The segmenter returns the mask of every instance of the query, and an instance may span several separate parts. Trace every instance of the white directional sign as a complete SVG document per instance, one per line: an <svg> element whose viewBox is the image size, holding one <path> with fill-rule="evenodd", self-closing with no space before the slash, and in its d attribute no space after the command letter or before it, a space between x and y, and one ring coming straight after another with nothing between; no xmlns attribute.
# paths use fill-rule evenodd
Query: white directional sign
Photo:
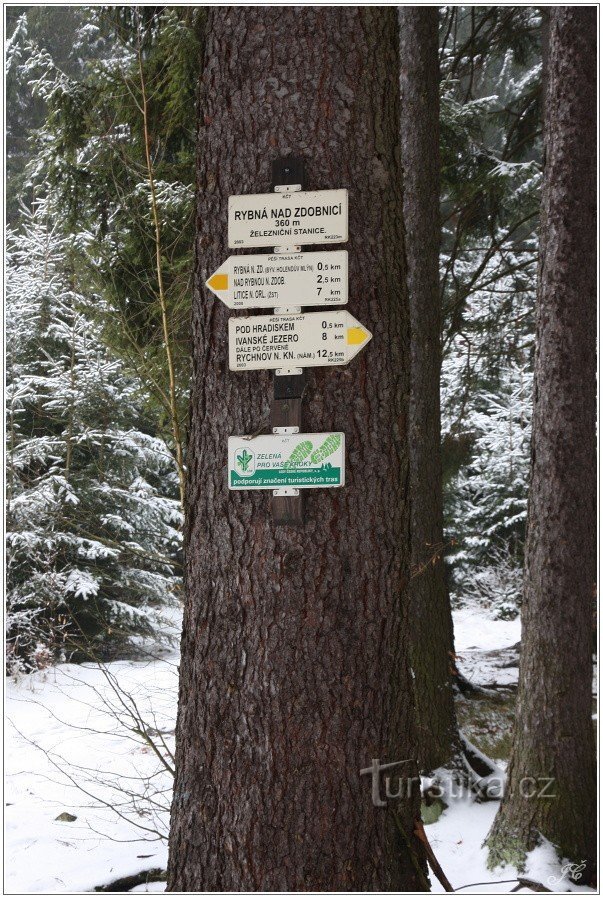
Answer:
<svg viewBox="0 0 603 898"><path fill-rule="evenodd" d="M341 487L345 482L345 437L343 433L330 433L261 435L256 437L234 436L228 439L228 487L233 490L252 489L310 488Z"/></svg>
<svg viewBox="0 0 603 898"><path fill-rule="evenodd" d="M345 304L348 298L348 253L344 250L270 255L244 255L230 256L206 282L206 286L231 309L244 309L286 306L309 306Z"/></svg>
<svg viewBox="0 0 603 898"><path fill-rule="evenodd" d="M344 242L348 241L348 191L344 189L331 190L242 195L229 196L228 212L228 244L229 248L299 245Z"/></svg>
<svg viewBox="0 0 603 898"><path fill-rule="evenodd" d="M229 366L232 371L239 371L288 367L308 367L346 365L371 339L372 334L344 309L300 314L244 317L230 317L229 322Z"/></svg>

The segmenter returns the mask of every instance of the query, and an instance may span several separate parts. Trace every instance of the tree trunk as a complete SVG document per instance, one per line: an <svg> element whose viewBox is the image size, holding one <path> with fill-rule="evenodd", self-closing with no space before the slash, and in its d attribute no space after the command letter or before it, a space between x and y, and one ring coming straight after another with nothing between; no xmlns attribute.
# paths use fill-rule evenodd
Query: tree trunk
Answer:
<svg viewBox="0 0 603 898"><path fill-rule="evenodd" d="M412 833L418 810L418 787L378 807L371 802L371 777L359 773L377 757L382 763L409 760L393 774L416 775L415 720L409 669L407 627L409 546L407 449L409 329L405 283L401 172L399 159L398 32L394 7L211 7L200 101L196 261L193 325L194 373L187 495L186 592L168 887L171 891L260 890L413 890L425 887L421 845ZM227 491L225 466L228 435L254 433L268 421L272 376L265 372L229 373L227 355L227 309L203 290L204 281L227 256L226 228L228 195L269 191L272 159L291 153L305 156L310 189L345 187L350 190L350 311L374 333L370 346L346 368L313 369L305 398L305 431L343 430L346 434L348 471L344 490L307 490L306 523L296 528L273 525L266 493Z"/></svg>
<svg viewBox="0 0 603 898"><path fill-rule="evenodd" d="M452 687L454 641L450 601L444 578L440 400L441 338L441 306L439 276L440 216L439 203L439 97L438 8L425 7L400 7L401 105L401 141L404 182L404 208L411 335L411 391L409 413L409 438L411 525L410 648L416 695L419 732L419 761L424 771L455 762L460 750Z"/></svg>
<svg viewBox="0 0 603 898"><path fill-rule="evenodd" d="M508 860L517 864L536 843L540 833L556 845L562 855L587 866L579 882L586 885L595 857L595 757L591 691L592 685L591 632L596 570L596 93L596 9L586 7L551 7L550 52L545 117L545 177L541 216L541 249L537 307L537 332L531 474L522 623L523 631L517 713L507 792L488 840L492 863Z"/></svg>

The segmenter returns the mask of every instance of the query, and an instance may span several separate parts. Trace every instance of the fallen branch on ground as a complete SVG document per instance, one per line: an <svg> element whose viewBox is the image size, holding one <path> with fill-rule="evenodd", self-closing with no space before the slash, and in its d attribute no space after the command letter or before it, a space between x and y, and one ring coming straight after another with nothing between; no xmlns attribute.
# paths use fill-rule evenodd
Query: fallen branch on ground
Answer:
<svg viewBox="0 0 603 898"><path fill-rule="evenodd" d="M446 892L454 892L453 888L446 876L433 851L426 834L422 820L419 818L415 820L414 834L423 844L428 862L434 874Z"/></svg>
<svg viewBox="0 0 603 898"><path fill-rule="evenodd" d="M108 884L93 888L95 892L126 892L130 891L137 886L159 881L166 881L167 874L165 870L156 867L156 869L146 870L130 876L123 877Z"/></svg>

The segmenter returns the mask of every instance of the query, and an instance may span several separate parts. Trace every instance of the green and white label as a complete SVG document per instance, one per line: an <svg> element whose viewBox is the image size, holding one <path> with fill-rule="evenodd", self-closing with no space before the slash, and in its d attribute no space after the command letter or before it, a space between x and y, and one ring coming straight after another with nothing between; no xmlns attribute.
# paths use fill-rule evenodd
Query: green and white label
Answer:
<svg viewBox="0 0 603 898"><path fill-rule="evenodd" d="M300 434L279 434L263 435L252 438L241 436L230 437L228 441L228 489L237 490L245 489L318 488L342 487L345 482L345 437L342 432L328 433Z"/></svg>

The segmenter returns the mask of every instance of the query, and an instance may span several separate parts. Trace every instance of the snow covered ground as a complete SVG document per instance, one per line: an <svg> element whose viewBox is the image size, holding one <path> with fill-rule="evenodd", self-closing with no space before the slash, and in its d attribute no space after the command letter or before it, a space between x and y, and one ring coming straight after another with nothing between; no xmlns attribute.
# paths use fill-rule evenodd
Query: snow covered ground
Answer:
<svg viewBox="0 0 603 898"><path fill-rule="evenodd" d="M115 662L101 669L96 665L64 665L44 673L37 673L8 684L6 697L5 804L5 890L11 893L93 891L95 887L147 869L165 869L167 860L166 837L172 775L143 736L144 726L167 764L171 763L177 691L177 657L143 662ZM74 819L56 819L66 814Z"/></svg>
<svg viewBox="0 0 603 898"><path fill-rule="evenodd" d="M518 651L514 647L520 642L521 626L519 616L513 620L502 620L493 618L477 606L472 605L453 612L454 622L455 648L459 670L474 685L486 686L495 684L509 686L517 685L518 676Z"/></svg>
<svg viewBox="0 0 603 898"><path fill-rule="evenodd" d="M517 889L516 869L508 866L491 871L486 867L486 853L482 845L496 814L498 802L494 801L481 803L465 800L459 800L444 811L439 820L426 828L426 833L434 852L453 888L467 894L502 893ZM576 891L594 893L593 888L573 886L560 864L552 845L545 843L530 854L523 877L542 884L554 892ZM432 892L440 893L445 891L432 874ZM531 889L525 887L518 890L519 893L533 894Z"/></svg>
<svg viewBox="0 0 603 898"><path fill-rule="evenodd" d="M6 698L5 891L9 893L61 893L88 890L145 871L165 870L167 859L167 833L177 692L177 655L168 654L142 662L119 661L105 667L66 665L8 682ZM496 812L497 802L478 803L464 797L454 801L426 831L439 862L456 890L469 883L494 883L463 890L469 892L509 892L517 885L515 869L487 871L482 844ZM455 613L456 645L461 671L474 682L484 684L500 679L498 661L520 638L519 621L492 620L481 609L465 608ZM531 856L527 875L556 891L570 888L551 847L544 845ZM164 891L164 883L156 881L136 887L136 891ZM516 675L516 668L504 668L510 682ZM443 891L433 876L433 892Z"/></svg>

